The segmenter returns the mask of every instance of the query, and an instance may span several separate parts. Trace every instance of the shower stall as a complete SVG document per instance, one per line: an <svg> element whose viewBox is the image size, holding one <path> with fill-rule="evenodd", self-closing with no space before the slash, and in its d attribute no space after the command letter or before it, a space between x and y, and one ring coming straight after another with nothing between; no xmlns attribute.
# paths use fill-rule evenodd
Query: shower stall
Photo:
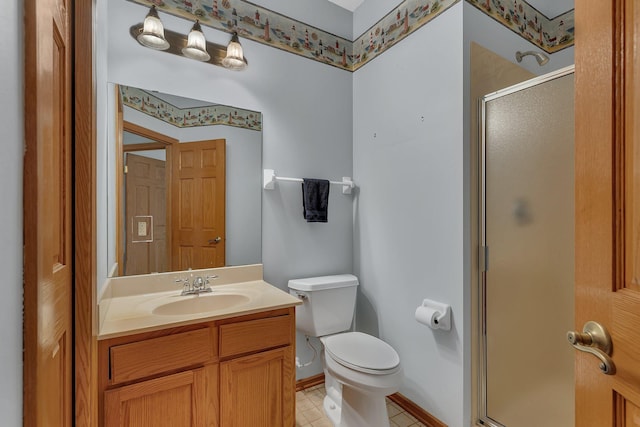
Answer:
<svg viewBox="0 0 640 427"><path fill-rule="evenodd" d="M483 97L480 101L479 193L478 374L478 423L493 427L574 427L574 349L567 343L566 334L574 326L574 143L574 83L573 66L518 84Z"/></svg>

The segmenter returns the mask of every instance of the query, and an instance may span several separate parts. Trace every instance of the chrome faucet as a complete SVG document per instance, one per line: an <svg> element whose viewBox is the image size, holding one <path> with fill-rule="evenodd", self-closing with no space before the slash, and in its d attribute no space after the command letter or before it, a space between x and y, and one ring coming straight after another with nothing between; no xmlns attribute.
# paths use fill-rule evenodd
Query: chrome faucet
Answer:
<svg viewBox="0 0 640 427"><path fill-rule="evenodd" d="M189 278L179 279L174 280L177 283L182 283L183 287L181 294L181 296L190 295L198 295L201 293L207 293L212 292L212 288L209 285L211 280L218 278L217 274L204 277L198 276L194 277L192 282L190 284Z"/></svg>

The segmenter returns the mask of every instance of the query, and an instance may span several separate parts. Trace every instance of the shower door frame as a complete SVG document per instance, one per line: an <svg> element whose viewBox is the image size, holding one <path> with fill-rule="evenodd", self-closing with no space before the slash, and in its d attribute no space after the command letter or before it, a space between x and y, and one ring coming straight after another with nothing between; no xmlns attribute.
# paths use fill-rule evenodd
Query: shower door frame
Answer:
<svg viewBox="0 0 640 427"><path fill-rule="evenodd" d="M490 427L508 427L490 418L487 412L487 361L486 352L487 346L486 323L486 274L488 267L488 250L486 237L486 124L486 104L490 101L528 89L575 73L575 66L571 65L549 73L486 95L478 99L478 141L479 147L478 154L478 190L479 194L478 203L478 264L479 268L478 275L478 297L477 301L478 309L477 323L478 349L478 377L477 402L478 424Z"/></svg>

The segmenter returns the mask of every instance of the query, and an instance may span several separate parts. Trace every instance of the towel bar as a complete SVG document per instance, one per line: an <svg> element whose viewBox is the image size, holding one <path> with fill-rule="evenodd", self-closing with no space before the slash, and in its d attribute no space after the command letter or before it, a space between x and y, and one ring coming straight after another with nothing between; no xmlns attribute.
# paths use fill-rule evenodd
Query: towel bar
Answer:
<svg viewBox="0 0 640 427"><path fill-rule="evenodd" d="M303 178L298 178L282 177L276 176L274 169L263 169L263 188L266 190L271 190L275 188L276 181L303 182ZM328 181L332 184L337 185L342 185L342 194L351 194L352 190L355 186L354 182L352 181L351 177L342 177L342 181Z"/></svg>

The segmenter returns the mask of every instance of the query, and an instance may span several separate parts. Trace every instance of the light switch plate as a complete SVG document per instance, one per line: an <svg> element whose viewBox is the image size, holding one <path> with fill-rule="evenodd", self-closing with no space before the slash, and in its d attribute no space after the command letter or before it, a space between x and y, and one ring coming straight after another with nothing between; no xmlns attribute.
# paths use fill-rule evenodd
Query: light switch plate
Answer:
<svg viewBox="0 0 640 427"><path fill-rule="evenodd" d="M131 227L130 231L131 237L127 236L127 239L131 239L132 243L148 243L153 242L153 216L145 215L139 215L131 217Z"/></svg>
<svg viewBox="0 0 640 427"><path fill-rule="evenodd" d="M144 221L139 221L138 223L138 227L137 231L138 237L146 237L147 235L147 223Z"/></svg>

